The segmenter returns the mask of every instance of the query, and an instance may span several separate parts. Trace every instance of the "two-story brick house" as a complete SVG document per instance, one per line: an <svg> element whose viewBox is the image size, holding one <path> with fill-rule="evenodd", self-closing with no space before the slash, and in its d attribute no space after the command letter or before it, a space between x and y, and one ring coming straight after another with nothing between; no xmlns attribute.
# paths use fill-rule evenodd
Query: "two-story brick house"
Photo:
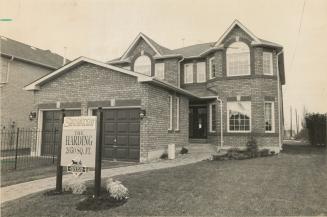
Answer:
<svg viewBox="0 0 327 217"><path fill-rule="evenodd" d="M15 127L24 128L29 128L33 126L33 122L29 119L30 113L34 109L33 93L22 90L24 86L33 81L50 73L63 65L63 57L54 53L49 50L43 50L3 36L0 36L0 129L6 129Z"/></svg>
<svg viewBox="0 0 327 217"><path fill-rule="evenodd" d="M107 64L83 57L77 59L47 76L27 86L25 90L34 90L35 94L36 109L39 113L38 128L48 125L43 117L47 116L49 111L58 110L62 108L73 110L85 115L91 115L98 106L105 109L104 120L104 156L108 158L136 160L144 161L159 157L165 150L168 144L173 143L180 147L187 145L191 142L201 142L210 143L220 148L239 147L244 147L251 136L255 137L260 147L264 147L278 152L281 147L281 136L283 119L282 112L282 86L285 82L282 47L275 43L260 39L243 26L239 21L235 20L222 36L215 42L195 45L173 50L163 47L144 34L140 33L121 57L108 62ZM142 112L145 116L139 117ZM49 124L54 121L50 118Z"/></svg>

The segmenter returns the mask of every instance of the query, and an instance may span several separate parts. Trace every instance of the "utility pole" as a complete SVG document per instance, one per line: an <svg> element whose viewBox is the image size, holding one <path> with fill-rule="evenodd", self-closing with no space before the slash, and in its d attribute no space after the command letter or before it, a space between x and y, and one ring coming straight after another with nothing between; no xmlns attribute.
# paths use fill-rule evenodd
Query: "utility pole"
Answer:
<svg viewBox="0 0 327 217"><path fill-rule="evenodd" d="M295 109L296 121L296 134L298 134L299 127L298 126L298 118L297 109Z"/></svg>

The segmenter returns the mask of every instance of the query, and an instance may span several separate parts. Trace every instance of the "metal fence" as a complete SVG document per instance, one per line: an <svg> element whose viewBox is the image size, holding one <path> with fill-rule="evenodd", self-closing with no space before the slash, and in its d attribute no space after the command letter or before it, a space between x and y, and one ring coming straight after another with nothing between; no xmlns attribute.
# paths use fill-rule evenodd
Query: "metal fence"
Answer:
<svg viewBox="0 0 327 217"><path fill-rule="evenodd" d="M43 130L24 129L16 128L17 129L1 130L0 135L1 145L0 147L1 171L6 171L29 168L45 166L56 165L56 157L57 153L58 145L60 141L60 131L56 129L51 130L47 131Z"/></svg>

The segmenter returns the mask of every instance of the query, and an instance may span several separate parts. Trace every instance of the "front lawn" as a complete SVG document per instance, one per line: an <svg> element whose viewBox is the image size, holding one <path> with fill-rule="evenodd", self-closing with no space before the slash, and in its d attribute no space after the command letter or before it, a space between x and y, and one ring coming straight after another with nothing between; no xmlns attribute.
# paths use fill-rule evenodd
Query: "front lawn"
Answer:
<svg viewBox="0 0 327 217"><path fill-rule="evenodd" d="M119 207L107 210L95 211L79 211L75 209L76 205L84 196L70 194L51 196L45 196L40 193L22 198L18 200L6 203L2 207L2 216L91 216L160 215L179 216L184 215L255 216L264 216L273 215L277 216L308 215L327 215L327 165L325 149L307 148L300 147L300 149L290 148L278 156L236 161L206 161L195 164L173 168L140 173L118 177L130 191L130 198L127 203Z"/></svg>

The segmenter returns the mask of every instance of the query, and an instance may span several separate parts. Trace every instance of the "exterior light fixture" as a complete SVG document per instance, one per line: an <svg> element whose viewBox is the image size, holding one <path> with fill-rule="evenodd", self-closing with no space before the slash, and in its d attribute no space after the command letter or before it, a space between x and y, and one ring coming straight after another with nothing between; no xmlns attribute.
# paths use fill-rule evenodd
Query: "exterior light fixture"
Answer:
<svg viewBox="0 0 327 217"><path fill-rule="evenodd" d="M146 110L142 109L139 114L140 115L140 119L143 119L146 115Z"/></svg>
<svg viewBox="0 0 327 217"><path fill-rule="evenodd" d="M36 118L36 112L30 112L29 117L30 122L31 121Z"/></svg>

